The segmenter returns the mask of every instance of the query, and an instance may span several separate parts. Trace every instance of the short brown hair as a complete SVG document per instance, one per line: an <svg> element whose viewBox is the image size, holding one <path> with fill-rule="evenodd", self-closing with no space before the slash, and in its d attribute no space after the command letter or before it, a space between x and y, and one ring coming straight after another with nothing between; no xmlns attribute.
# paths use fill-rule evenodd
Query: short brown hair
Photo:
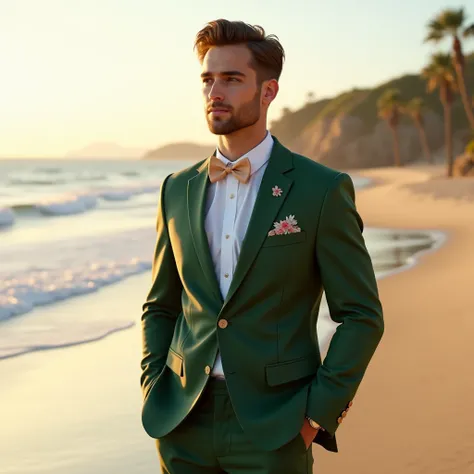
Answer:
<svg viewBox="0 0 474 474"><path fill-rule="evenodd" d="M220 19L210 22L202 29L197 33L194 46L197 51L199 60L202 63L206 54L211 47L243 44L247 46L252 55L252 61L250 65L257 72L257 81L260 83L265 80L274 79L278 80L281 74L285 55L284 50L278 39L275 35L265 35L265 30L260 25L250 25L241 21L231 21L223 19Z"/></svg>

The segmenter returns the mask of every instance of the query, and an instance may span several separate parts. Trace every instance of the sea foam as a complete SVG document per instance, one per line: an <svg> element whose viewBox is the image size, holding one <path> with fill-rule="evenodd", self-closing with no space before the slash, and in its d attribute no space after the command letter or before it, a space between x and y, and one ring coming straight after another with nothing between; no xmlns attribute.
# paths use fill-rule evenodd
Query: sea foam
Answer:
<svg viewBox="0 0 474 474"><path fill-rule="evenodd" d="M127 277L151 269L152 247L155 235L153 227L117 233L113 235L93 237L82 243L79 239L67 239L42 244L40 249L29 246L13 246L8 249L8 254L4 251L0 256L3 268L9 268L7 272L0 271L0 322L25 313L40 305L50 304L65 299L95 291L101 287L122 280Z"/></svg>

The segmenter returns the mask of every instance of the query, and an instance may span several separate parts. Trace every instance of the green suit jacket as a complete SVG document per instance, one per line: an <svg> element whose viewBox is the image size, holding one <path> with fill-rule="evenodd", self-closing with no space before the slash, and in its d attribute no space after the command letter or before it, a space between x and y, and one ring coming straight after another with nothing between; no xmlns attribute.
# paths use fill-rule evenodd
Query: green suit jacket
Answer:
<svg viewBox="0 0 474 474"><path fill-rule="evenodd" d="M157 217L157 237L152 270L152 284L143 307L142 322L143 346L141 385L143 392L142 424L146 432L153 438L163 437L177 426L191 410L202 393L219 349L230 396L238 420L251 441L265 450L275 450L299 434L306 413L327 431L319 432L314 441L330 451L338 451L335 433L342 419L341 415L353 398L383 333L384 323L373 266L362 235L363 224L355 206L354 187L350 177L290 151L274 137L274 146L261 183L228 294L222 299L212 261L204 226L206 193L209 182L207 169L209 158L182 171L169 175L161 185ZM332 320L339 323L322 364L316 326L323 288L326 294ZM267 236L274 223L291 215L296 219L302 232ZM273 196L272 189L276 185L283 191L280 197Z"/></svg>

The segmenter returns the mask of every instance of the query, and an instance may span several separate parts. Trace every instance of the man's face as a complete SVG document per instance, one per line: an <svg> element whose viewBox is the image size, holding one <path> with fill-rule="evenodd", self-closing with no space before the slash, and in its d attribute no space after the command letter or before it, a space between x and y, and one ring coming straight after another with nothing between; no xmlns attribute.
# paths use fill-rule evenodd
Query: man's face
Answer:
<svg viewBox="0 0 474 474"><path fill-rule="evenodd" d="M251 54L247 47L240 45L231 46L213 47L207 53L203 61L201 79L206 118L210 130L213 134L222 135L227 135L255 124L260 119L262 106L261 99L261 88L257 84L256 71L249 66L251 59Z"/></svg>

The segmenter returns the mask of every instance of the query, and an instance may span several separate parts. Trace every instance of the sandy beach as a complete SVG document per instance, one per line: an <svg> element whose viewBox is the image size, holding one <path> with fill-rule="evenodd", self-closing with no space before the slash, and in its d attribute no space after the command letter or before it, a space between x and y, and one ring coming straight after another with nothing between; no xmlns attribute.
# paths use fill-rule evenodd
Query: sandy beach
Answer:
<svg viewBox="0 0 474 474"><path fill-rule="evenodd" d="M336 456L315 448L315 473L388 474L454 473L467 474L474 472L474 419L471 408L471 398L474 388L471 366L474 355L472 340L474 325L472 301L474 258L474 180L460 178L449 181L440 177L444 172L444 167L413 166L406 169L374 169L360 174L373 179L378 184L358 192L357 205L366 225L407 229L437 229L447 233L447 240L440 249L420 256L416 266L380 280L379 287L386 323L384 337L355 398L353 408L344 426L338 431L340 451Z"/></svg>
<svg viewBox="0 0 474 474"><path fill-rule="evenodd" d="M443 231L447 238L441 248L419 255L417 264L379 280L379 286L386 322L384 338L371 364L346 421L338 431L340 453L332 454L314 445L315 474L434 474L441 473L468 474L474 472L474 427L470 399L474 386L470 365L474 357L474 319L470 301L473 289L474 249L474 180L435 178L444 172L444 167L413 166L405 169L374 169L356 173L374 180L374 185L357 192L357 205L366 226ZM139 387L140 327L137 323L132 329L120 331L95 342L56 350L44 351L0 361L0 421L8 430L0 429L0 473L82 474L86 472L131 473L160 472L153 442L144 432L140 421L141 395ZM102 289L96 293L71 299L35 311L70 313L78 317L85 312L111 312L119 318L132 318L138 323L140 308L151 278L147 272Z"/></svg>

